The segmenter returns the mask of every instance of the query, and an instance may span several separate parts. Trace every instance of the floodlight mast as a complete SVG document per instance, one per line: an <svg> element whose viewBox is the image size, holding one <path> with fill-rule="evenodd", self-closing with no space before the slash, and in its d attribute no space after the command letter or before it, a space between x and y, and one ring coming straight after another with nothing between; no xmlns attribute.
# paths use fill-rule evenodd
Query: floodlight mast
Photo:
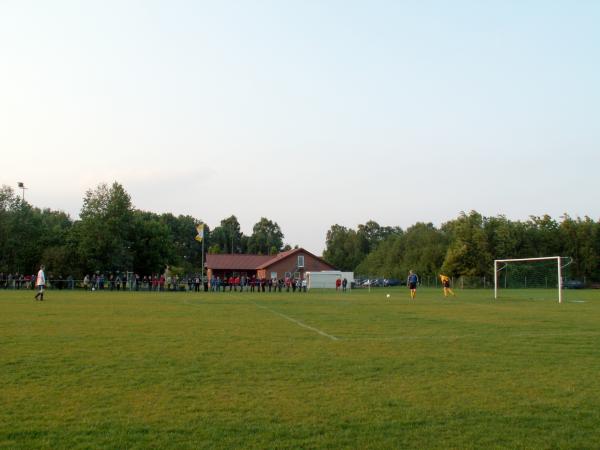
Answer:
<svg viewBox="0 0 600 450"><path fill-rule="evenodd" d="M508 259L504 259L494 260L494 298L497 299L498 295L498 275L497 264L501 263L527 261L556 260L557 262L558 284L558 295L559 303L562 303L562 275L561 256L554 256L552 257L542 257L526 258Z"/></svg>
<svg viewBox="0 0 600 450"><path fill-rule="evenodd" d="M18 186L22 191L22 200L24 203L24 195L26 188L23 182L18 182Z"/></svg>

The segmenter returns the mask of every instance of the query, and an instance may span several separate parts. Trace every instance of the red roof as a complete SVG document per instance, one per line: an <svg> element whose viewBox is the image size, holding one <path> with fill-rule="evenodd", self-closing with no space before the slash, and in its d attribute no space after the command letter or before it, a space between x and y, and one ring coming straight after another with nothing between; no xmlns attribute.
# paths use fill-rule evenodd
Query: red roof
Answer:
<svg viewBox="0 0 600 450"><path fill-rule="evenodd" d="M256 270L256 268L274 257L267 255L230 254L208 254L206 257L206 267L218 270L236 269L249 270Z"/></svg>
<svg viewBox="0 0 600 450"><path fill-rule="evenodd" d="M280 253L274 257L271 257L271 259L261 264L257 269L264 269L281 260L293 255L295 253L302 252L310 255L319 260L325 264L333 268L330 264L326 262L321 258L302 248L293 249L285 252Z"/></svg>
<svg viewBox="0 0 600 450"><path fill-rule="evenodd" d="M300 250L302 249L292 249L287 251L279 253L275 256L271 255L268 260L262 263L261 264L258 268L259 269L263 269L271 265L276 262L286 258L287 257Z"/></svg>
<svg viewBox="0 0 600 450"><path fill-rule="evenodd" d="M296 253L301 252L308 254L319 260L328 266L334 268L330 264L326 262L321 258L301 248L297 248L282 252L274 256L272 255L234 254L208 254L206 257L206 267L215 270L252 270L265 269L277 262L291 256Z"/></svg>

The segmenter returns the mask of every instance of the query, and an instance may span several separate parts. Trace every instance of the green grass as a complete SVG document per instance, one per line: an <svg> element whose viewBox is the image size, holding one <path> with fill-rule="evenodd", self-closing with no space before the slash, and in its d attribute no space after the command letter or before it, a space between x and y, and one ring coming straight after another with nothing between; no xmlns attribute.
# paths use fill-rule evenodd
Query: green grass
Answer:
<svg viewBox="0 0 600 450"><path fill-rule="evenodd" d="M509 298L501 301L491 301L491 291L459 291L456 298L444 300L440 290L420 289L417 300L410 303L406 289L372 290L345 294L333 292L243 294L47 292L45 302L34 302L32 292L0 291L0 448L30 449L93 448L330 448L600 448L600 291L569 291L566 302ZM544 299L549 293L541 291L533 296Z"/></svg>

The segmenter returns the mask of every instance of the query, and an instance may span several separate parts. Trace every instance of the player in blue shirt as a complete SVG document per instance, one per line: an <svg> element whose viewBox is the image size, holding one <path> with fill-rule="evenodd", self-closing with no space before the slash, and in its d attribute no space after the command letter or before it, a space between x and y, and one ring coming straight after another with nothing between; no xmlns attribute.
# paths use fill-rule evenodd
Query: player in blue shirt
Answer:
<svg viewBox="0 0 600 450"><path fill-rule="evenodd" d="M418 276L411 270L410 269L409 274L407 280L407 286L409 287L411 299L415 299L417 286L418 282Z"/></svg>

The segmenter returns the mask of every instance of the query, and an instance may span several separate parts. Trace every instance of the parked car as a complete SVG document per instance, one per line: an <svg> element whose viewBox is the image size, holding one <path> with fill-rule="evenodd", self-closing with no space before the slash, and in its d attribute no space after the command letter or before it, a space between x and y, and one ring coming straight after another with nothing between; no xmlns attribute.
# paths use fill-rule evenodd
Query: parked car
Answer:
<svg viewBox="0 0 600 450"><path fill-rule="evenodd" d="M360 285L360 286L365 287L378 287L383 286L383 281L379 279L375 278L373 279L367 279L362 281Z"/></svg>
<svg viewBox="0 0 600 450"><path fill-rule="evenodd" d="M584 288L584 284L582 281L578 280L568 280L564 282L563 287L567 289L579 289Z"/></svg>

